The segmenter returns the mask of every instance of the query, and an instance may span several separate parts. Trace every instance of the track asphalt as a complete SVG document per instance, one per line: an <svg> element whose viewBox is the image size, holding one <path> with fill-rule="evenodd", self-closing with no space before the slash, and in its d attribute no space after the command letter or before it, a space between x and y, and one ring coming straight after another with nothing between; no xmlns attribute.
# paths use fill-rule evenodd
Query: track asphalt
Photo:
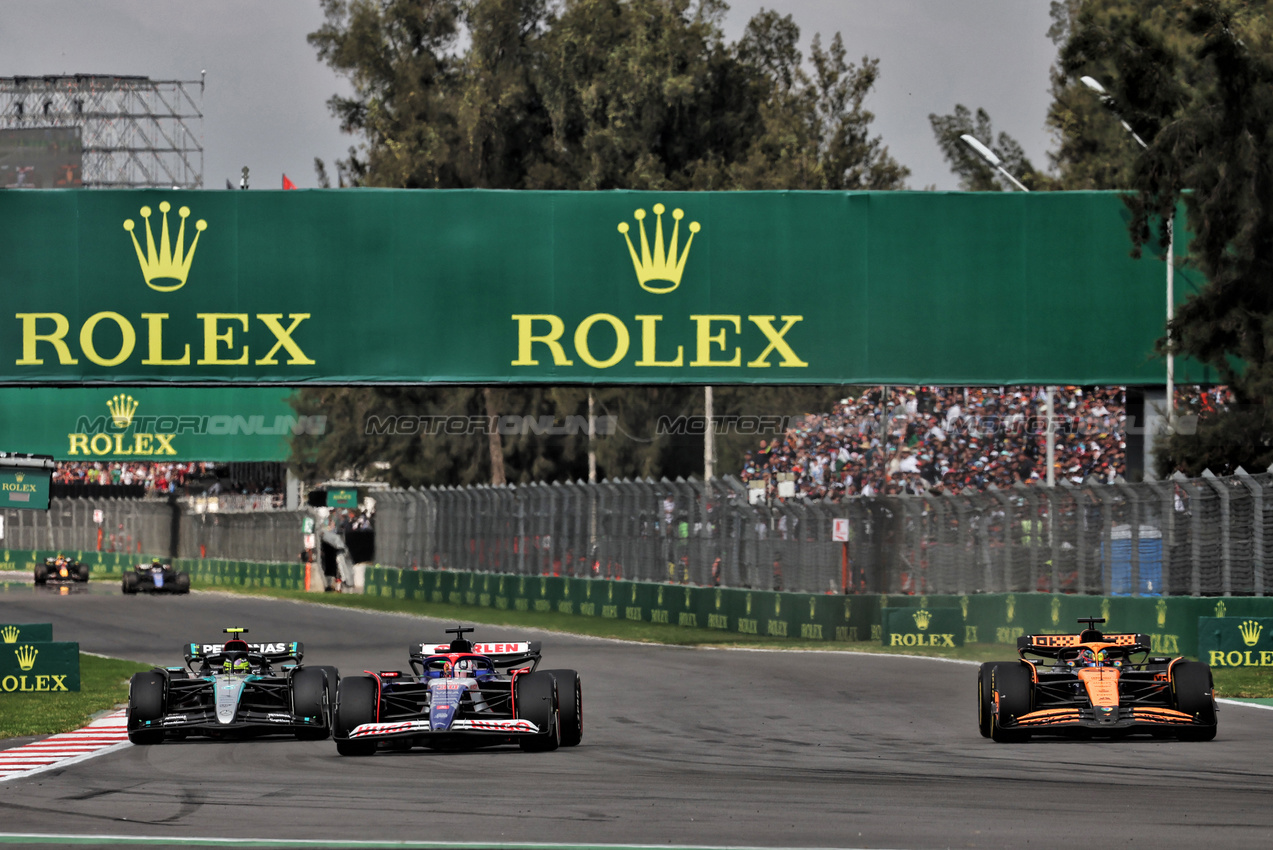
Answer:
<svg viewBox="0 0 1273 850"><path fill-rule="evenodd" d="M415 752L339 758L331 741L187 742L121 749L96 758L0 784L0 844L43 843L38 833L112 844L218 838L228 847L267 842L410 842L413 846L656 845L667 847L1270 847L1273 841L1273 711L1223 704L1218 738L1209 744L1151 740L1088 742L1039 740L1023 745L998 745L978 736L975 724L975 667L926 659L833 652L792 653L671 648L496 627L478 627L482 640L542 639L546 666L579 669L584 683L585 729L581 746L540 755L511 750L452 753ZM183 641L215 641L225 626L247 626L252 640L302 640L308 663L337 665L344 675L368 669L405 669L408 643L443 639L448 622L206 592L180 597L123 597L114 586L98 585L66 596L11 585L0 597L0 622L52 622L57 640L78 640L83 650L159 664L178 664Z"/></svg>

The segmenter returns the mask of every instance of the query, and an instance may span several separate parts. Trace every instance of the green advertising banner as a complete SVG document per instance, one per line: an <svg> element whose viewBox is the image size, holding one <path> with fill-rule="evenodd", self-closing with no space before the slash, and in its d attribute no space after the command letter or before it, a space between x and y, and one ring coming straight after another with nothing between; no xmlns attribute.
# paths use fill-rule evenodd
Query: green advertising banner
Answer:
<svg viewBox="0 0 1273 850"><path fill-rule="evenodd" d="M54 693L80 690L79 645L73 642L34 642L30 643L0 644L0 693Z"/></svg>
<svg viewBox="0 0 1273 850"><path fill-rule="evenodd" d="M1130 259L1123 201L1114 193L760 192L529 192L342 189L286 192L52 191L0 193L0 286L7 312L0 319L0 384L308 383L313 382L831 383L1154 384L1164 379L1152 347L1163 331L1164 263L1152 256ZM1199 380L1189 363L1177 360L1177 381Z"/></svg>
<svg viewBox="0 0 1273 850"><path fill-rule="evenodd" d="M1198 658L1214 667L1273 667L1273 617L1227 617L1223 618L1201 617L1198 621Z"/></svg>
<svg viewBox="0 0 1273 850"><path fill-rule="evenodd" d="M326 416L299 416L286 401L293 391L285 388L222 387L176 387L26 388L0 387L0 444L13 450L53 456L58 461L282 461L288 459L292 434L323 434L326 430Z"/></svg>
<svg viewBox="0 0 1273 850"><path fill-rule="evenodd" d="M882 645L893 647L954 647L964 645L965 631L963 617L960 608L886 608L882 610Z"/></svg>
<svg viewBox="0 0 1273 850"><path fill-rule="evenodd" d="M47 470L6 468L0 466L0 508L36 510L47 510L49 505L49 488L51 472Z"/></svg>
<svg viewBox="0 0 1273 850"><path fill-rule="evenodd" d="M341 489L326 490L326 503L327 507L336 508L356 508L358 503L358 495L357 490Z"/></svg>
<svg viewBox="0 0 1273 850"><path fill-rule="evenodd" d="M12 624L0 624L0 638L3 642L0 648L5 644L36 642L48 642L53 640L52 633L52 623L29 624L10 623Z"/></svg>

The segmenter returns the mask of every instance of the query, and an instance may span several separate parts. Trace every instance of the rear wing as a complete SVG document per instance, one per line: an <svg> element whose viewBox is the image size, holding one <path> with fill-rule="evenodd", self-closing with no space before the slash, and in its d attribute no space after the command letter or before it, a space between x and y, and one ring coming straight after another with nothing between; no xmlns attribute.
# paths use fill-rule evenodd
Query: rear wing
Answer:
<svg viewBox="0 0 1273 850"><path fill-rule="evenodd" d="M508 642L472 643L469 652L487 657L498 668L510 669L527 665L537 666L541 658L541 641L529 641L527 642ZM455 651L450 643L424 643L410 645L409 652L411 660L417 662L431 656L448 654Z"/></svg>
<svg viewBox="0 0 1273 850"><path fill-rule="evenodd" d="M250 655L259 655L263 659L270 662L280 662L290 660L300 663L303 656L303 644L299 642L258 642L248 643L248 651ZM223 643L210 644L188 643L184 645L184 655L187 665L221 655L224 647Z"/></svg>
<svg viewBox="0 0 1273 850"><path fill-rule="evenodd" d="M1060 635L1026 635L1017 638L1018 652L1029 652L1048 657L1055 657L1061 649L1079 646L1086 642L1102 642L1125 647L1130 651L1150 651L1151 643L1149 635L1143 634L1106 634L1096 640L1080 641L1080 635L1072 634Z"/></svg>

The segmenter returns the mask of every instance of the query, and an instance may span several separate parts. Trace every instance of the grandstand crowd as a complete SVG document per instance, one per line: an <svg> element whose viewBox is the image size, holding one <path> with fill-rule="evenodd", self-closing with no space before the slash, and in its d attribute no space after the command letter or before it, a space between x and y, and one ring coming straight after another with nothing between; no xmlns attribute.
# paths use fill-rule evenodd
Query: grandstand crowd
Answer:
<svg viewBox="0 0 1273 850"><path fill-rule="evenodd" d="M1046 395L1044 386L1004 388L872 388L858 397L842 399L830 413L804 416L795 427L746 454L741 477L744 482L764 481L771 497L777 496L780 477L794 481L796 495L815 499L920 493L936 488L948 492L1046 482ZM1125 387L1059 387L1054 394L1056 480L1111 482L1125 471Z"/></svg>
<svg viewBox="0 0 1273 850"><path fill-rule="evenodd" d="M190 481L207 479L216 475L212 470L215 464L188 462L70 462L58 463L51 480L55 484L140 485L157 494L176 492L182 489Z"/></svg>

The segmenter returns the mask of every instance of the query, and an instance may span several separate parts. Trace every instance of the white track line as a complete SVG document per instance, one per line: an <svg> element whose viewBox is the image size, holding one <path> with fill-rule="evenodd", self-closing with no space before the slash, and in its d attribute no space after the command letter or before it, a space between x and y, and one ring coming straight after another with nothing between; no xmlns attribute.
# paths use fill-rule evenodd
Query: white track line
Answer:
<svg viewBox="0 0 1273 850"><path fill-rule="evenodd" d="M0 782L29 776L80 762L128 747L125 712L121 710L94 721L81 729L56 735L22 746L0 751Z"/></svg>

